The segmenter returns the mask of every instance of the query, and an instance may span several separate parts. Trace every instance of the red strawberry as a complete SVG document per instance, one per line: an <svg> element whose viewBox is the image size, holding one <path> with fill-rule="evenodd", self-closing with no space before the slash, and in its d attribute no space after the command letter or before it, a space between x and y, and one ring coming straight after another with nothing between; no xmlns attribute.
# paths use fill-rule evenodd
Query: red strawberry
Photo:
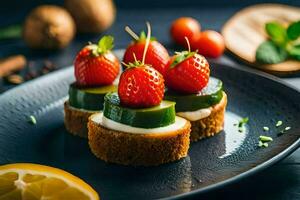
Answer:
<svg viewBox="0 0 300 200"><path fill-rule="evenodd" d="M158 71L151 67L143 64L139 63L139 65L130 67L125 70L122 74L120 78L118 89L118 93L120 98L121 104L125 106L137 108L142 108L154 106L160 104L163 98L164 94L164 80L162 75Z"/></svg>
<svg viewBox="0 0 300 200"><path fill-rule="evenodd" d="M209 65L207 61L204 57L200 55L195 52L184 51L179 53L170 59L168 66L169 67L166 76L166 85L171 89L184 93L196 93L200 91L207 85L209 78L210 72Z"/></svg>
<svg viewBox="0 0 300 200"><path fill-rule="evenodd" d="M78 85L83 86L99 86L112 84L112 83L116 78L120 70L120 65L119 61L115 55L110 51L113 47L113 37L109 36L104 36L99 41L98 45L92 44L85 47L80 51L76 57L74 64L76 81Z"/></svg>
<svg viewBox="0 0 300 200"><path fill-rule="evenodd" d="M168 52L162 44L154 40L151 40L146 54L145 60L145 64L147 64L151 66L161 73L163 75L165 75L166 70L166 66L169 60L169 56ZM144 50L146 41L146 37L144 32L142 32L139 38L134 37L137 39L137 40L130 44L127 48L124 55L123 60L124 63L134 63L135 60L134 55L135 53L136 59L137 60L142 60Z"/></svg>

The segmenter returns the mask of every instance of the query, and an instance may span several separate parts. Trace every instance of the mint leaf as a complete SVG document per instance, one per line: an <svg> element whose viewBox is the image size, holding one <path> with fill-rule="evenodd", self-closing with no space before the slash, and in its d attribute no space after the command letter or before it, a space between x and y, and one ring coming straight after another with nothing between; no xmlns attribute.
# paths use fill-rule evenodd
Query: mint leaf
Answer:
<svg viewBox="0 0 300 200"><path fill-rule="evenodd" d="M287 31L287 35L290 40L296 40L300 35L300 21L296 21L298 22L291 23L288 28Z"/></svg>
<svg viewBox="0 0 300 200"><path fill-rule="evenodd" d="M289 55L293 58L300 61L300 45L297 45L293 46L289 49L288 50Z"/></svg>
<svg viewBox="0 0 300 200"><path fill-rule="evenodd" d="M267 33L272 41L279 45L284 45L286 42L286 34L287 36L286 30L282 25L276 22L269 22L271 23L266 23L265 28Z"/></svg>
<svg viewBox="0 0 300 200"><path fill-rule="evenodd" d="M103 54L112 49L114 45L114 38L111 36L104 36L99 40L98 45L97 51L99 54Z"/></svg>
<svg viewBox="0 0 300 200"><path fill-rule="evenodd" d="M259 45L259 46L256 51L256 61L261 63L268 64L273 64L282 62L286 59L288 55L285 49L282 48L278 46L272 41L266 41Z"/></svg>

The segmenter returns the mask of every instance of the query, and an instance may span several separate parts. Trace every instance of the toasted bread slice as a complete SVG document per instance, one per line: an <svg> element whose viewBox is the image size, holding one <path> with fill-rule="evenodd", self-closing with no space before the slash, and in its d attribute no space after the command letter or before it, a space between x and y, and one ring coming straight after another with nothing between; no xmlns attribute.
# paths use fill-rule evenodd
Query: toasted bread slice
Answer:
<svg viewBox="0 0 300 200"><path fill-rule="evenodd" d="M64 104L64 114L65 112L64 120L65 126L68 131L74 135L76 135L82 137L87 138L88 129L87 128L88 118L93 114L98 113L95 111L90 111L81 109L77 109L70 106L68 101L67 100Z"/></svg>
<svg viewBox="0 0 300 200"><path fill-rule="evenodd" d="M186 156L189 148L190 140L190 128L191 126L189 121L182 119L184 121L183 126L174 131L160 133L138 134L112 130L105 127L95 120L93 119L100 114L96 114L89 117L88 128L88 138L91 151L99 158L107 162L116 163L124 165L145 166L152 166L178 160Z"/></svg>
<svg viewBox="0 0 300 200"><path fill-rule="evenodd" d="M223 130L224 123L224 119L227 102L227 96L225 92L223 92L223 97L221 101L217 104L213 106L212 105L212 110L210 115L208 117L195 121L191 121L192 128L191 129L191 134L190 138L192 142L197 141L201 139L213 136Z"/></svg>

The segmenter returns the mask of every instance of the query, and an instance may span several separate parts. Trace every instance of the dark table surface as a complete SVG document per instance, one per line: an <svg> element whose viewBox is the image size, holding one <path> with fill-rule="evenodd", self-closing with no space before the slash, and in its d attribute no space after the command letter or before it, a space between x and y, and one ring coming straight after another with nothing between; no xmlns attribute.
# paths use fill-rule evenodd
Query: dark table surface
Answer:
<svg viewBox="0 0 300 200"><path fill-rule="evenodd" d="M131 6L121 1L117 1L118 9L117 19L112 27L103 34L112 34L115 38L116 43L115 48L125 48L130 40L128 36L123 30L125 25L129 25L138 32L145 28L145 21L150 21L152 26L153 34L156 37L172 51L177 48L172 43L169 36L169 26L174 19L181 16L192 16L200 21L203 29L213 29L220 30L226 20L242 7L249 3L242 4L234 0L231 3L219 0L219 7L209 2L204 5L195 1L186 1L185 6L177 2L168 1L169 5L165 2L158 8L159 1L150 1L143 6L141 0L139 6ZM262 172L236 183L229 185L224 188L199 196L199 199L296 199L300 199L300 149L299 149L280 162ZM66 49L54 52L49 52L29 50L21 40L0 41L0 57L4 57L13 54L24 54L30 62L33 69L39 71L45 60L51 61L58 69L72 64L74 56L87 41L95 41L102 35L78 35L72 44ZM0 14L0 26L7 25L13 23L20 23L31 5L27 4L22 1L20 6L18 11L8 12L14 1L7 2L7 7L0 7ZM283 79L300 90L300 75ZM2 92L14 87L1 79L0 88ZM238 62L226 54L221 60L233 64ZM299 5L300 1L288 1L289 4ZM40 3L41 1L28 0L28 2ZM133 3L138 1L130 0L129 2ZM27 73L25 69L21 74ZM61 1L57 0L56 3L61 3ZM23 9L19 9L24 5Z"/></svg>

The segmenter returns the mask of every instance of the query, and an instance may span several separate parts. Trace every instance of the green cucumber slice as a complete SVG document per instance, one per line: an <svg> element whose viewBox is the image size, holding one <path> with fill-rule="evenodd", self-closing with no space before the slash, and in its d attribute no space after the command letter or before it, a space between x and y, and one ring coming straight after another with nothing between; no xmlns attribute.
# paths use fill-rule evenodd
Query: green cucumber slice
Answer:
<svg viewBox="0 0 300 200"><path fill-rule="evenodd" d="M92 110L101 110L103 109L104 97L108 92L112 92L117 91L117 86L115 85L110 85L92 88L82 88L78 87L75 83L70 84L69 93L69 100L70 106L81 109Z"/></svg>
<svg viewBox="0 0 300 200"><path fill-rule="evenodd" d="M120 100L118 95L115 91L114 93L109 93L105 96L104 101L104 105L103 114L105 117L117 122L135 127L146 128L154 128L163 127L174 123L176 114L175 109L175 102L165 101L161 101L160 105L148 108L136 109L120 106Z"/></svg>
<svg viewBox="0 0 300 200"><path fill-rule="evenodd" d="M189 95L177 93L175 91L167 90L165 93L164 99L176 102L176 112L182 112L193 111L198 110L203 108L207 108L220 102L223 96L223 85L222 81L216 78L212 77L210 77L209 81L207 86L198 93L196 94L187 94Z"/></svg>

